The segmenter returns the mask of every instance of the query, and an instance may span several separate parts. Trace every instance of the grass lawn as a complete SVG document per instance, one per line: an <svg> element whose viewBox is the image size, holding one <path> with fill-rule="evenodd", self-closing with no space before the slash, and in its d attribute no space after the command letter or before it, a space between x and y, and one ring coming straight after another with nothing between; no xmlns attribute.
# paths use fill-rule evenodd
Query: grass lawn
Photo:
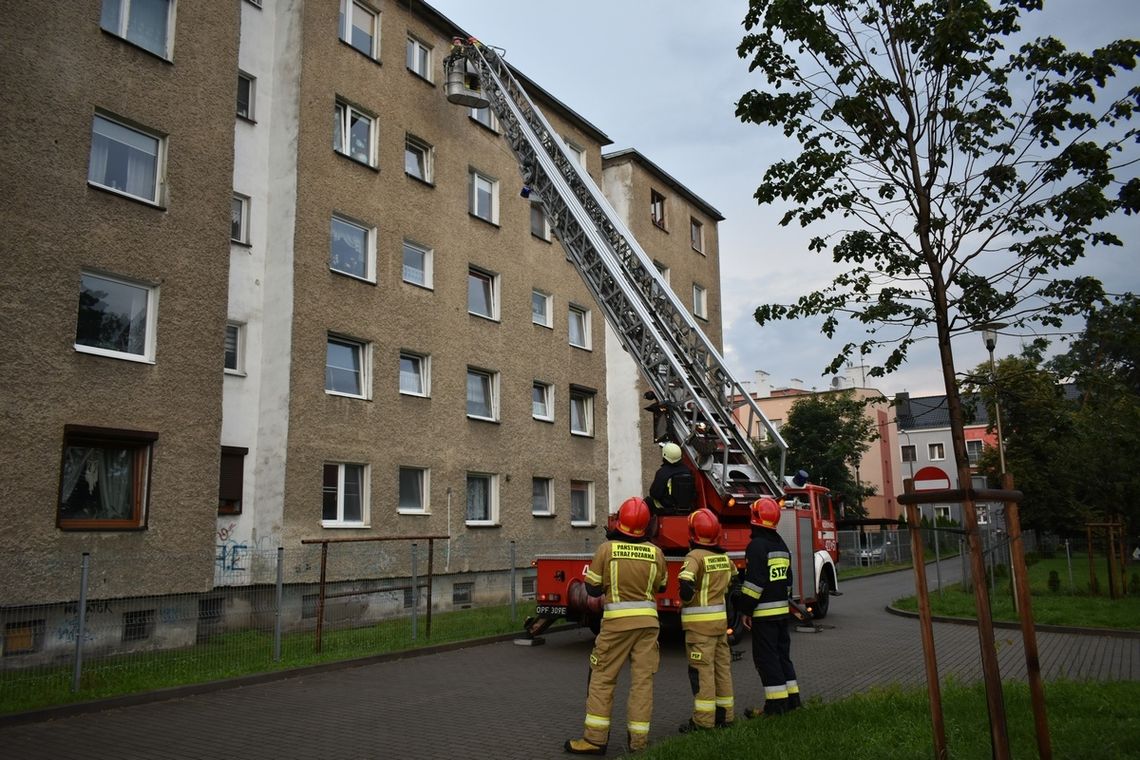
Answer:
<svg viewBox="0 0 1140 760"><path fill-rule="evenodd" d="M878 689L834 703L809 702L804 708L785 717L738 721L732 728L671 739L654 744L643 756L648 760L724 760L728 758L787 758L821 756L851 760L908 760L934 757L929 704L925 690ZM1140 682L1085 683L1057 682L1046 684L1047 715L1054 758L1108 760L1139 757L1140 748ZM987 706L983 687L949 684L942 691L947 746L951 758L991 758ZM1008 684L1004 690L1011 757L1038 757L1030 696L1025 684ZM611 740L619 740L616 730Z"/></svg>

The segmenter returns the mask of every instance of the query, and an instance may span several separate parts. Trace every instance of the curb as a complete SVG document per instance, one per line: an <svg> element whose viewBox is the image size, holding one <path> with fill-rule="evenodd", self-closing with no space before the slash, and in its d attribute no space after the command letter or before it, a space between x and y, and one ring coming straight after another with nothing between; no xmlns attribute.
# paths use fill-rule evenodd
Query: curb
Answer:
<svg viewBox="0 0 1140 760"><path fill-rule="evenodd" d="M1125 629L1078 627L1074 626L1034 623L1034 630L1038 632L1057 633L1092 636L1140 639L1140 631ZM931 615L932 622L964 625L977 627L977 619L936 615ZM888 613L898 616L917 619L920 614L888 605L884 608ZM993 628L1020 630L1020 623L1005 621L992 621Z"/></svg>
<svg viewBox="0 0 1140 760"><path fill-rule="evenodd" d="M413 658L513 640L526 635L521 632L509 633L369 656L254 674L219 680L171 687L55 706L46 707L22 712L0 715L0 728L16 725L40 722L118 708L171 700L229 689L255 685L338 670L397 660ZM578 623L564 623L550 627L543 633L553 633L571 630L581 627Z"/></svg>

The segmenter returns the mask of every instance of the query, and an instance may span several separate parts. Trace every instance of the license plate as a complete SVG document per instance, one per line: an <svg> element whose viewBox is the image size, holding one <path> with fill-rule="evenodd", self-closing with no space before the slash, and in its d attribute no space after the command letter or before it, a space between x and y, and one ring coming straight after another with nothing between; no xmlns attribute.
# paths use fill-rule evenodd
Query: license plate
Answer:
<svg viewBox="0 0 1140 760"><path fill-rule="evenodd" d="M536 605L535 614L540 616L553 617L564 617L567 613L567 606Z"/></svg>

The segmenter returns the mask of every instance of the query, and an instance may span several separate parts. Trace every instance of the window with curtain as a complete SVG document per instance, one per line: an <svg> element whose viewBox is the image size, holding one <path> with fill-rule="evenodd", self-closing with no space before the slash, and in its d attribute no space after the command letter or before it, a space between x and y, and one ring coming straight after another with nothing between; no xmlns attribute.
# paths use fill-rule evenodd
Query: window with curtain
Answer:
<svg viewBox="0 0 1140 760"><path fill-rule="evenodd" d="M163 142L161 138L143 131L129 127L101 115L96 115L93 121L88 180L91 184L152 203L159 203L159 176L160 158Z"/></svg>
<svg viewBox="0 0 1140 760"><path fill-rule="evenodd" d="M157 433L67 425L65 429L60 481L60 497L57 516L58 526L63 529L92 529L99 530L132 529L145 527L153 442L159 437Z"/></svg>
<svg viewBox="0 0 1140 760"><path fill-rule="evenodd" d="M492 474L482 473L467 473L466 522L470 524L494 524L497 519L496 476Z"/></svg>
<svg viewBox="0 0 1140 760"><path fill-rule="evenodd" d="M101 27L105 30L161 57L169 58L169 22L172 0L104 0L101 13Z"/></svg>

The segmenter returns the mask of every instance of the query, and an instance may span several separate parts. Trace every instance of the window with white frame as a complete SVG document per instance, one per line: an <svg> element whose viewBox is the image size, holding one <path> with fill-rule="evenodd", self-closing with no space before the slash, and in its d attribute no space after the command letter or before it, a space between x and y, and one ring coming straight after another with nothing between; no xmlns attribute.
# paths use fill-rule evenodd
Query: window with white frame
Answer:
<svg viewBox="0 0 1140 760"><path fill-rule="evenodd" d="M93 185L155 204L160 203L164 165L163 156L165 144L164 139L154 134L125 125L108 117L96 114L93 119L92 138L89 159L88 182Z"/></svg>
<svg viewBox="0 0 1140 760"><path fill-rule="evenodd" d="M468 472L466 478L466 525L496 525L498 520L498 475L490 473Z"/></svg>
<svg viewBox="0 0 1140 760"><path fill-rule="evenodd" d="M406 50L406 68L428 81L432 81L432 48L425 43L410 34L407 39Z"/></svg>
<svg viewBox="0 0 1140 760"><path fill-rule="evenodd" d="M494 320L499 320L499 276L475 267L470 267L468 281L468 313Z"/></svg>
<svg viewBox="0 0 1140 760"><path fill-rule="evenodd" d="M661 262L654 260L653 264L667 285L670 283L670 269Z"/></svg>
<svg viewBox="0 0 1140 760"><path fill-rule="evenodd" d="M405 143L405 173L428 184L433 183L433 149L427 142L408 134Z"/></svg>
<svg viewBox="0 0 1140 760"><path fill-rule="evenodd" d="M498 224L499 205L498 198L498 181L473 169L470 171L469 188L469 210L472 215L494 224Z"/></svg>
<svg viewBox="0 0 1140 760"><path fill-rule="evenodd" d="M81 352L139 361L153 362L155 354L155 329L157 317L158 288L106 275L82 272L80 278L80 289L74 349Z"/></svg>
<svg viewBox="0 0 1140 760"><path fill-rule="evenodd" d="M335 106L334 115L334 151L370 166L375 166L375 145L376 121L374 117L360 109L338 99Z"/></svg>
<svg viewBox="0 0 1140 760"><path fill-rule="evenodd" d="M585 150L581 147L568 139L563 138L564 143L571 155L580 167L586 168L586 157Z"/></svg>
<svg viewBox="0 0 1140 760"><path fill-rule="evenodd" d="M256 85L256 78L239 70L238 77L236 111L237 116L252 121L254 118L254 112Z"/></svg>
<svg viewBox="0 0 1140 760"><path fill-rule="evenodd" d="M901 445L901 458L904 463L910 462L914 462L917 460L916 449L916 445Z"/></svg>
<svg viewBox="0 0 1140 760"><path fill-rule="evenodd" d="M407 240L403 240L403 256L402 277L403 281L429 289L433 288L433 252L431 248Z"/></svg>
<svg viewBox="0 0 1140 760"><path fill-rule="evenodd" d="M690 222L690 237L692 249L700 253L704 253L703 224L695 218L691 217Z"/></svg>
<svg viewBox="0 0 1140 760"><path fill-rule="evenodd" d="M568 311L568 329L569 345L585 349L591 349L591 317L590 310L571 304Z"/></svg>
<svg viewBox="0 0 1140 760"><path fill-rule="evenodd" d="M554 513L553 494L553 482L552 478L540 477L534 477L532 480L532 516L552 516Z"/></svg>
<svg viewBox="0 0 1140 760"><path fill-rule="evenodd" d="M250 197L234 193L231 208L231 241L249 245L250 239L249 231L250 221L249 217L250 211Z"/></svg>
<svg viewBox="0 0 1140 760"><path fill-rule="evenodd" d="M498 420L498 389L499 377L497 372L469 367L467 371L467 388L466 392L467 416L471 418L493 421Z"/></svg>
<svg viewBox="0 0 1140 760"><path fill-rule="evenodd" d="M532 388L532 416L536 419L547 421L553 421L554 415L554 390L551 384L538 381L534 381Z"/></svg>
<svg viewBox="0 0 1140 760"><path fill-rule="evenodd" d="M228 322L225 329L224 350L224 371L228 374L244 374L244 361L245 325L234 322Z"/></svg>
<svg viewBox="0 0 1140 760"><path fill-rule="evenodd" d="M343 217L334 215L331 220L330 237L330 252L329 267L334 271L371 282L374 282L375 260L375 230Z"/></svg>
<svg viewBox="0 0 1140 760"><path fill-rule="evenodd" d="M930 443L928 446L928 456L931 461L944 460L945 458L945 448L944 443Z"/></svg>
<svg viewBox="0 0 1140 760"><path fill-rule="evenodd" d="M707 289L699 285L694 283L692 287L693 303L693 314L699 318L704 319L708 319L707 294Z"/></svg>
<svg viewBox="0 0 1140 760"><path fill-rule="evenodd" d="M369 477L370 467L364 464L352 463L325 463L323 470L323 494L322 527L367 527L369 519Z"/></svg>
<svg viewBox="0 0 1140 760"><path fill-rule="evenodd" d="M952 514L950 506L938 506L936 505L934 509L937 522L939 520L949 522L952 518Z"/></svg>
<svg viewBox="0 0 1140 760"><path fill-rule="evenodd" d="M326 368L326 393L367 399L370 395L370 381L368 369L370 361L368 344L345 337L329 335L327 339Z"/></svg>
<svg viewBox="0 0 1140 760"><path fill-rule="evenodd" d="M499 129L497 118L489 107L477 108L472 107L470 110L470 118L479 123L487 128L497 132Z"/></svg>
<svg viewBox="0 0 1140 760"><path fill-rule="evenodd" d="M572 526L594 526L594 502L593 483L589 481L572 480L570 487L570 514Z"/></svg>
<svg viewBox="0 0 1140 760"><path fill-rule="evenodd" d="M362 3L351 0L341 0L340 21L340 39L370 58L377 59L379 55L379 13Z"/></svg>
<svg viewBox="0 0 1140 760"><path fill-rule="evenodd" d="M538 290L532 290L532 323L549 328L553 328L553 318L552 314L553 304L553 296Z"/></svg>
<svg viewBox="0 0 1140 760"><path fill-rule="evenodd" d="M532 203L530 205L530 214L531 234L547 242L551 241L551 228L543 207L540 203Z"/></svg>
<svg viewBox="0 0 1140 760"><path fill-rule="evenodd" d="M665 197L656 191L651 189L651 219L652 223L662 229L666 228L665 213Z"/></svg>
<svg viewBox="0 0 1140 760"><path fill-rule="evenodd" d="M64 431L60 496L57 514L57 526L62 529L90 529L107 530L145 527L146 523L153 444L158 438L157 433L66 425Z"/></svg>
<svg viewBox="0 0 1140 760"><path fill-rule="evenodd" d="M398 512L402 514L425 514L429 513L430 470L426 468L402 466L399 469L398 496Z"/></svg>
<svg viewBox="0 0 1140 760"><path fill-rule="evenodd" d="M161 57L170 58L171 23L173 0L103 0L100 24L103 29Z"/></svg>
<svg viewBox="0 0 1140 760"><path fill-rule="evenodd" d="M594 402L594 392L572 386L570 390L570 428L572 435L593 436L594 426L593 416Z"/></svg>
<svg viewBox="0 0 1140 760"><path fill-rule="evenodd" d="M430 395L430 356L402 350L399 357L399 390L401 394L426 397Z"/></svg>
<svg viewBox="0 0 1140 760"><path fill-rule="evenodd" d="M966 448L968 459L970 466L978 466L984 446L983 440L966 440Z"/></svg>

